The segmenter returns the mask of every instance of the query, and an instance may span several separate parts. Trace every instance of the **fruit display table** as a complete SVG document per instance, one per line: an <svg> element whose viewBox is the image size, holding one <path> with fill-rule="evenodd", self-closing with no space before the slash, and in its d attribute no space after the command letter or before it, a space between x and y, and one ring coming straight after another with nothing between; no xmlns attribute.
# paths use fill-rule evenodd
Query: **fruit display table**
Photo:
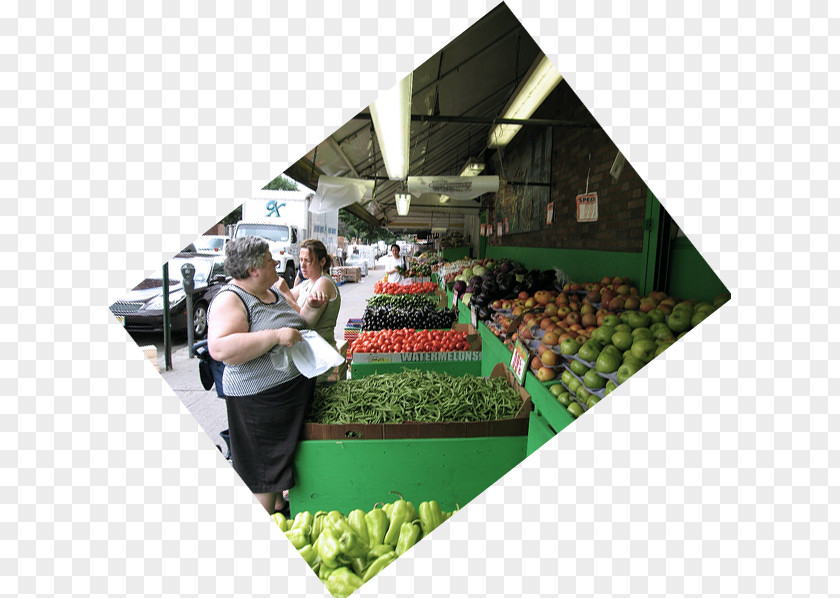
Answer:
<svg viewBox="0 0 840 598"><path fill-rule="evenodd" d="M568 411L551 393L548 389L548 385L542 383L529 371L526 375L524 387L531 396L534 408L530 416L528 433L527 454L529 455L538 449L546 442L575 420Z"/></svg>

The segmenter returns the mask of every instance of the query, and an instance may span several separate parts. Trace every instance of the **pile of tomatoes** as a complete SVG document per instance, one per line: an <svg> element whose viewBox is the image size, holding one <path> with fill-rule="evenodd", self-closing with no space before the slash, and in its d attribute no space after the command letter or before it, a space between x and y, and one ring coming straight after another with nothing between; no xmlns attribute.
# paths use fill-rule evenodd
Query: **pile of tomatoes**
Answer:
<svg viewBox="0 0 840 598"><path fill-rule="evenodd" d="M383 353L426 352L465 351L469 349L466 332L455 330L418 330L410 328L362 332L350 346L350 350L354 353Z"/></svg>
<svg viewBox="0 0 840 598"><path fill-rule="evenodd" d="M438 284L430 282L401 284L397 283L390 283L383 280L379 280L374 285L374 293L380 294L397 295L433 293L440 288Z"/></svg>

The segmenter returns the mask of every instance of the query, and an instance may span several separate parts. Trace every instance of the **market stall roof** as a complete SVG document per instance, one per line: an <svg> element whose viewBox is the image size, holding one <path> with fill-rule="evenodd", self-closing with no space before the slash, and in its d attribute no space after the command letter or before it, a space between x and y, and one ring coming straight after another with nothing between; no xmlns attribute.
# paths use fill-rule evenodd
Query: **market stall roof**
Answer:
<svg viewBox="0 0 840 598"><path fill-rule="evenodd" d="M495 150L488 149L488 136L521 79L540 53L538 46L505 4L501 4L416 69L413 74L409 152L409 176L457 175L471 157L486 163ZM368 106L289 168L285 174L310 188L317 189L320 175L363 179L374 182L373 194L345 208L371 223L406 230L420 230L445 221L454 226L463 221L463 214L476 214L481 206L481 198L463 200L453 199L441 204L439 193L425 193L412 198L408 216L397 216L394 194L402 190L403 183L388 179Z"/></svg>
<svg viewBox="0 0 840 598"><path fill-rule="evenodd" d="M409 176L458 175L470 157L482 161L488 158L487 140L492 127L523 75L540 52L535 42L517 19L503 3L414 70L409 149ZM379 145L370 116L370 108L365 108L288 169L285 174L308 187L316 190L320 175L363 179L376 182L372 196L345 208L372 223L403 228L428 227L432 220L460 220L465 213L478 213L480 199L440 201L438 193L426 193L412 198L410 212L406 217L397 216L393 195L401 189L401 182L388 180Z"/></svg>

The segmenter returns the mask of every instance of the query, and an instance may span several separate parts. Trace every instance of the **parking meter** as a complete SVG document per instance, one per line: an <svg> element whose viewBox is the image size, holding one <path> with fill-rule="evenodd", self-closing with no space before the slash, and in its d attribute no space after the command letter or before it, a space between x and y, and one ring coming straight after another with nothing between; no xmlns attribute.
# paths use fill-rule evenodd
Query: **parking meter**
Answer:
<svg viewBox="0 0 840 598"><path fill-rule="evenodd" d="M181 266L181 271L183 283L183 288L186 294L187 326L187 342L189 355L190 359L194 357L193 347L194 341L194 332L193 293L195 289L195 280L194 282L195 267L190 263L186 263Z"/></svg>

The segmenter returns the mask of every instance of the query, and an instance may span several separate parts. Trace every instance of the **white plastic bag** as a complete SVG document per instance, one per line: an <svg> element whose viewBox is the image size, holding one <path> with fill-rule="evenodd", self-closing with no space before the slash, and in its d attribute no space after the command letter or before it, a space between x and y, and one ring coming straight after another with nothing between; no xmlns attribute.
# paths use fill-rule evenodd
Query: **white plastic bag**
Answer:
<svg viewBox="0 0 840 598"><path fill-rule="evenodd" d="M346 360L314 330L302 330L300 332L303 340L286 350L299 372L308 378L314 378L342 364Z"/></svg>

